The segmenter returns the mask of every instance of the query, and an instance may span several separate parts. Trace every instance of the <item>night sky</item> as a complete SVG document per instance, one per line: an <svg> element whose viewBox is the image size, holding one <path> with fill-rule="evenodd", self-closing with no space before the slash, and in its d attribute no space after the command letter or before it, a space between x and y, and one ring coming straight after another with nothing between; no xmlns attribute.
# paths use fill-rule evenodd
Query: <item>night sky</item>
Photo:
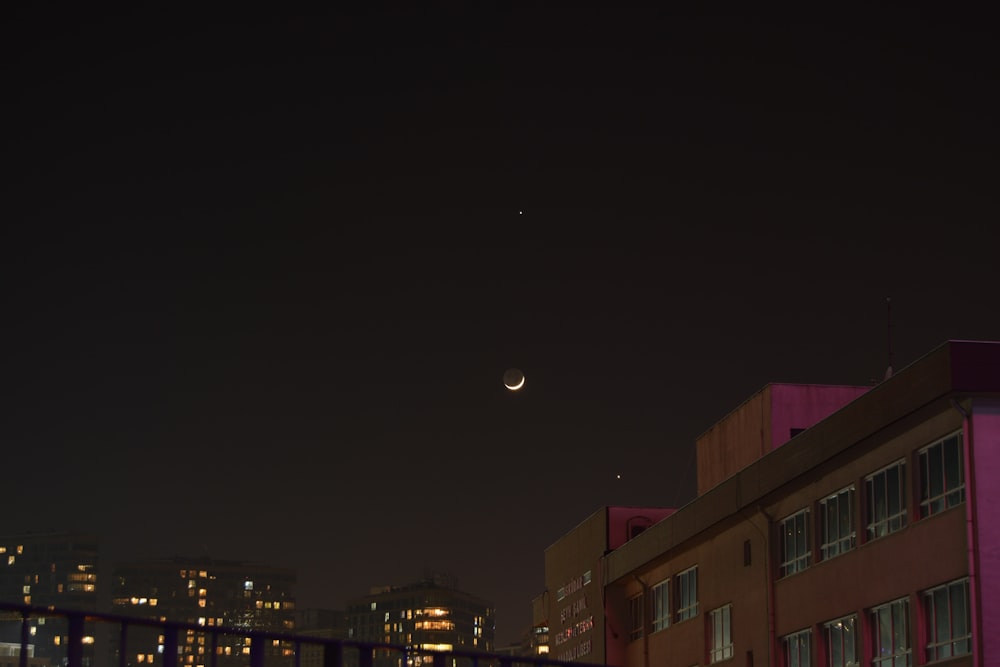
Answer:
<svg viewBox="0 0 1000 667"><path fill-rule="evenodd" d="M866 8L863 15L787 15L641 7L488 3L405 4L311 14L58 11L35 2L34 9L7 15L0 28L3 84L0 379L5 504L0 530L90 530L104 539L105 559L202 554L299 568L298 606L342 607L371 586L410 583L429 569L453 574L464 590L497 603L497 643L513 642L530 623L529 602L543 588L543 549L604 504L679 506L694 497L694 438L769 381L870 385L889 365L886 297L891 297L894 364L899 369L948 339L1000 339L997 191L998 109L995 38L983 17ZM527 375L522 392L505 391L501 376L511 366Z"/></svg>

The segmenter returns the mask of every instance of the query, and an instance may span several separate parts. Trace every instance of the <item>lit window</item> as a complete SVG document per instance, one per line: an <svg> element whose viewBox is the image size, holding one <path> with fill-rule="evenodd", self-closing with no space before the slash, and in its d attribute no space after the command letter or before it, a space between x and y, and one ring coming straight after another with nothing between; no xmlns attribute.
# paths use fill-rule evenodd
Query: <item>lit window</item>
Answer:
<svg viewBox="0 0 1000 667"><path fill-rule="evenodd" d="M906 525L906 510L904 478L905 462L901 460L873 474L866 479L867 521L867 539L873 539L884 536L901 529Z"/></svg>
<svg viewBox="0 0 1000 667"><path fill-rule="evenodd" d="M628 599L630 629L629 636L629 640L635 640L641 637L643 633L643 596L639 594Z"/></svg>
<svg viewBox="0 0 1000 667"><path fill-rule="evenodd" d="M253 590L253 581L251 580L245 580L244 585L244 589L245 591L249 591Z"/></svg>
<svg viewBox="0 0 1000 667"><path fill-rule="evenodd" d="M920 504L921 516L927 516L962 503L965 497L963 459L961 433L955 433L919 451L920 483Z"/></svg>
<svg viewBox="0 0 1000 667"><path fill-rule="evenodd" d="M811 553L809 535L809 509L804 509L786 518L781 523L780 544L780 555L782 559L780 566L780 576L786 576L804 570L811 564Z"/></svg>
<svg viewBox="0 0 1000 667"><path fill-rule="evenodd" d="M716 663L733 657L734 650L731 629L731 615L732 605L727 605L709 612L710 634L711 632L709 655L709 663Z"/></svg>
<svg viewBox="0 0 1000 667"><path fill-rule="evenodd" d="M657 584L652 587L652 631L655 632L669 626L670 613L669 596L670 580L668 579Z"/></svg>
<svg viewBox="0 0 1000 667"><path fill-rule="evenodd" d="M872 663L874 667L893 667L911 664L911 653L908 624L908 601L904 598L872 609L871 615L872 629L873 659Z"/></svg>
<svg viewBox="0 0 1000 667"><path fill-rule="evenodd" d="M24 585L22 589L22 593L25 594L30 594L30 585Z"/></svg>
<svg viewBox="0 0 1000 667"><path fill-rule="evenodd" d="M857 656L857 637L856 628L857 624L855 615L850 615L824 624L824 638L826 649L828 667L857 667L859 664Z"/></svg>
<svg viewBox="0 0 1000 667"><path fill-rule="evenodd" d="M377 603L373 601L373 602L370 603L370 607L371 611L376 611L377 605Z"/></svg>
<svg viewBox="0 0 1000 667"><path fill-rule="evenodd" d="M946 659L952 657L971 653L971 634L968 578L927 590L924 594L926 631L927 640L926 655L928 662Z"/></svg>
<svg viewBox="0 0 1000 667"><path fill-rule="evenodd" d="M856 534L853 509L855 498L855 490L852 485L820 501L821 545L821 558L825 560L849 551L856 546Z"/></svg>
<svg viewBox="0 0 1000 667"><path fill-rule="evenodd" d="M811 635L811 630L806 629L783 637L782 640L785 667L810 667L811 663L810 655Z"/></svg>
<svg viewBox="0 0 1000 667"><path fill-rule="evenodd" d="M8 560L8 565L13 565L15 562L15 556L13 555L9 555Z"/></svg>
<svg viewBox="0 0 1000 667"><path fill-rule="evenodd" d="M682 621L692 618L698 614L697 571L697 565L681 573L676 576L677 588L677 620Z"/></svg>

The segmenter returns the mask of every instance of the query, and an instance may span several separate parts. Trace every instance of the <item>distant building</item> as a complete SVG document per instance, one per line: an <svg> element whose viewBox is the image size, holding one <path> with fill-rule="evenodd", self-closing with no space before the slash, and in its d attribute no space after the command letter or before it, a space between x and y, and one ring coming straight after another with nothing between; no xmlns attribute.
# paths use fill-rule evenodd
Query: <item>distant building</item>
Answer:
<svg viewBox="0 0 1000 667"><path fill-rule="evenodd" d="M302 636L312 638L341 640L347 638L346 612L337 610L323 609L302 609L296 611L295 617L296 633ZM299 645L299 667L324 667L324 646L320 643L313 643L305 642Z"/></svg>
<svg viewBox="0 0 1000 667"><path fill-rule="evenodd" d="M350 600L347 609L348 639L357 641L401 645L413 651L407 665L403 665L403 659L399 654L387 651L378 651L375 656L375 667L417 667L427 661L420 651L494 651L495 614L493 604L457 589L455 581L440 575L433 575L413 584L376 588L368 595Z"/></svg>
<svg viewBox="0 0 1000 667"><path fill-rule="evenodd" d="M0 600L13 603L73 610L97 611L98 603L98 581L99 547L96 537L85 534L53 532L0 536ZM66 622L61 620L32 617L29 622L29 635L32 641L33 661L49 661L54 664L61 664L66 652L68 638ZM94 665L95 645L95 629L90 622L84 627L83 665ZM21 622L5 620L0 624L0 641L20 643Z"/></svg>
<svg viewBox="0 0 1000 667"><path fill-rule="evenodd" d="M143 616L199 625L292 633L295 628L295 607L293 589L296 579L294 571L257 563L176 557L170 559L135 561L119 565L114 571L112 604L116 613L131 616ZM188 630L178 640L178 650L183 663L193 667L246 665L251 648L248 639L238 635L221 635L214 649L215 661L210 660L213 649L203 634ZM159 665L165 637L161 634L144 631L138 627L130 630L127 665ZM265 656L268 665L291 665L294 661L294 648L291 642L276 642L268 645Z"/></svg>
<svg viewBox="0 0 1000 667"><path fill-rule="evenodd" d="M698 438L699 494L695 500L602 557L601 567L608 642L606 664L624 667L685 667L715 664L844 667L866 664L878 667L940 663L960 667L1000 664L1000 635L991 631L1000 621L1000 504L991 482L1000 476L1000 342L950 341L872 388L854 390L813 385L769 385ZM825 418L813 399L824 394L832 400ZM773 401L778 392L793 400Z"/></svg>

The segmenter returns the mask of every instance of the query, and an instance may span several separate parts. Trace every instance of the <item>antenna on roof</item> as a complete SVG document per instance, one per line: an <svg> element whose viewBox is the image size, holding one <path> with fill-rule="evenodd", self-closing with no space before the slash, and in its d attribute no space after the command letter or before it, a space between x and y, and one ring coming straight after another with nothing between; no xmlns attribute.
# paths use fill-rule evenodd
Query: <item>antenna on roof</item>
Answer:
<svg viewBox="0 0 1000 667"><path fill-rule="evenodd" d="M888 360L888 365L883 379L889 379L893 374L893 360L892 337L891 308L891 301L890 297L886 297L887 319L887 338Z"/></svg>

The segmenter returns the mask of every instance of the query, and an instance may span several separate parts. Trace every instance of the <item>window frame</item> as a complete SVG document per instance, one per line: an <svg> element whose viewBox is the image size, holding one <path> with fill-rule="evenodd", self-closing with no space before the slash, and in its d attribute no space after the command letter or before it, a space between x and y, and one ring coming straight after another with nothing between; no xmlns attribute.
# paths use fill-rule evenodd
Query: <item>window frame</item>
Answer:
<svg viewBox="0 0 1000 667"><path fill-rule="evenodd" d="M860 660L858 651L860 643L858 632L859 625L857 613L834 619L823 624L824 653L826 658L826 666L831 667L860 667ZM842 626L848 623L852 626L850 630L841 630L841 636L837 638L833 637L834 626L838 625ZM835 660L834 649L835 644L840 646L840 660ZM845 641L845 638L850 638L850 642ZM846 650L849 644L851 651Z"/></svg>
<svg viewBox="0 0 1000 667"><path fill-rule="evenodd" d="M964 503L966 486L964 462L963 432L959 430L942 437L917 451L918 483L918 510L920 519L928 517ZM948 488L948 469L946 445L949 441L953 441L956 449L957 483L953 488ZM937 478L941 485L941 491L932 497L933 478ZM931 474L930 467L932 463L940 464L940 470L935 471L935 475ZM931 451L940 447L940 454L933 461Z"/></svg>
<svg viewBox="0 0 1000 667"><path fill-rule="evenodd" d="M904 597L872 607L869 614L871 624L870 628L872 667L894 667L899 659L904 658L907 666L913 665L912 636L909 625L909 597ZM880 623L880 613L884 611L889 611L889 625L890 653L884 653L883 640ZM900 621L905 638L905 646L901 651L897 646L897 638Z"/></svg>
<svg viewBox="0 0 1000 667"><path fill-rule="evenodd" d="M811 656L812 632L812 628L807 628L785 635L781 638L782 644L782 655L784 663L784 667L811 667L812 663ZM795 661L793 661L792 650L793 647L800 649L804 647L805 651L804 662L803 657L801 652L797 653Z"/></svg>
<svg viewBox="0 0 1000 667"><path fill-rule="evenodd" d="M670 592L671 579L668 577L651 587L651 600L652 604L651 615L651 632L656 632L667 628L671 625Z"/></svg>
<svg viewBox="0 0 1000 667"><path fill-rule="evenodd" d="M675 622L679 623L698 616L698 594L697 575L698 565L686 569L675 575L677 594L677 608L675 614Z"/></svg>
<svg viewBox="0 0 1000 667"><path fill-rule="evenodd" d="M805 507L787 516L779 522L779 555L781 559L779 566L779 577L785 577L808 569L812 563L812 551L810 523L810 507ZM802 538L793 540L795 554L789 559L789 543L788 539L789 533L787 526L791 523L797 523L801 519ZM799 528L795 526L795 532Z"/></svg>
<svg viewBox="0 0 1000 667"><path fill-rule="evenodd" d="M865 477L866 525L866 541L872 541L889 535L906 528L908 517L907 489L906 480L906 458L901 458L871 473ZM891 509L888 471L896 469L898 471L896 475L898 485L896 490L899 503L898 512L890 514ZM878 486L877 478L885 474L885 480L882 484L882 491L885 495L884 516L878 516L879 511L877 499L875 497Z"/></svg>
<svg viewBox="0 0 1000 667"><path fill-rule="evenodd" d="M710 611L707 616L709 628L709 641L708 662L712 664L733 658L735 654L732 636L732 603L717 608Z"/></svg>
<svg viewBox="0 0 1000 667"><path fill-rule="evenodd" d="M819 544L820 559L824 561L843 554L857 547L857 531L855 510L857 495L855 484L852 484L822 498L819 502ZM836 503L835 515L837 520L837 526L836 535L830 535L830 514L828 510L832 502ZM843 523L845 518L842 508L846 502L847 507L846 518L848 529L845 535ZM846 495L846 500L842 497Z"/></svg>
<svg viewBox="0 0 1000 667"><path fill-rule="evenodd" d="M926 639L925 656L928 663L971 654L972 650L972 634L969 592L969 577L964 577L923 591L923 619ZM942 639L938 634L938 611L935 597L938 592L944 592L947 606L947 618L949 629L947 638ZM955 616L953 590L961 590L963 599L962 615L964 618L965 634L956 637L954 625ZM957 652L955 648L962 648L961 652ZM965 646L958 647L959 643Z"/></svg>
<svg viewBox="0 0 1000 667"><path fill-rule="evenodd" d="M629 624L629 641L635 641L643 637L644 631L644 596L641 592L628 598Z"/></svg>

